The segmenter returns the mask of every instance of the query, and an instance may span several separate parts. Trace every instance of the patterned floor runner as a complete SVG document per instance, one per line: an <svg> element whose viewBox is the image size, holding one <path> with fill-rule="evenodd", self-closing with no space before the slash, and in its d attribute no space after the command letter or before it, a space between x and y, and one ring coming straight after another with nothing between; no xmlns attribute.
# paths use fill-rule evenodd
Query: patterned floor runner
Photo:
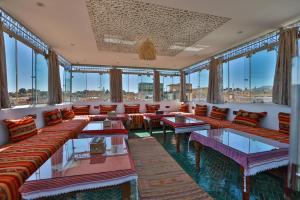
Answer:
<svg viewBox="0 0 300 200"><path fill-rule="evenodd" d="M139 177L138 182L138 186L141 199L158 199L162 200L167 199L197 199L201 200L212 199L209 195L200 188L194 181L176 162L164 149L161 145L156 139L151 137L146 137L148 138L132 139L128 140L130 151L135 162L135 164Z"/></svg>

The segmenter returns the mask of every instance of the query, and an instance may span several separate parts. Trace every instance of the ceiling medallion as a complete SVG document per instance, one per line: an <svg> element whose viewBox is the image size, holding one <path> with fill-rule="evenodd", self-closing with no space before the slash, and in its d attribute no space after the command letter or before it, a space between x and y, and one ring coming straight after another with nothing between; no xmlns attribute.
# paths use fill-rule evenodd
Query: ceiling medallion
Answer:
<svg viewBox="0 0 300 200"><path fill-rule="evenodd" d="M138 50L139 56L140 59L143 60L155 60L156 58L156 49L153 43L148 39L146 39L139 48Z"/></svg>

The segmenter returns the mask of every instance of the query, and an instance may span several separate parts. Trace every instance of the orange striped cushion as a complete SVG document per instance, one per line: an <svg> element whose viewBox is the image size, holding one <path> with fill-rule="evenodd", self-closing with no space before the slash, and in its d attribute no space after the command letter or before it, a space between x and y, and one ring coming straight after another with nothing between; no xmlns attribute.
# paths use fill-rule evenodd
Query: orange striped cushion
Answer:
<svg viewBox="0 0 300 200"><path fill-rule="evenodd" d="M289 134L290 130L290 115L289 113L285 113L281 112L278 114L279 124L279 131L283 133Z"/></svg>
<svg viewBox="0 0 300 200"><path fill-rule="evenodd" d="M44 118L45 122L46 127L47 126L51 126L62 122L62 116L60 110L56 109L55 109L51 111L47 111L43 113Z"/></svg>
<svg viewBox="0 0 300 200"><path fill-rule="evenodd" d="M233 121L233 123L239 124L251 127L259 127L259 123L260 119L264 118L267 114L267 112L250 112L242 110L239 110L236 116Z"/></svg>
<svg viewBox="0 0 300 200"><path fill-rule="evenodd" d="M202 105L196 104L195 111L195 115L200 116L206 116L207 114L207 105Z"/></svg>
<svg viewBox="0 0 300 200"><path fill-rule="evenodd" d="M3 120L3 121L7 127L10 134L10 141L13 142L18 142L22 140L26 139L32 136L37 134L37 128L35 122L33 118L28 116L21 119L7 119Z"/></svg>
<svg viewBox="0 0 300 200"><path fill-rule="evenodd" d="M146 108L146 113L154 113L160 109L160 105L158 104L151 105L149 104L145 104Z"/></svg>
<svg viewBox="0 0 300 200"><path fill-rule="evenodd" d="M181 104L179 107L179 112L184 112L188 113L189 111L189 105L187 104Z"/></svg>
<svg viewBox="0 0 300 200"><path fill-rule="evenodd" d="M224 120L228 117L227 116L229 109L227 108L221 108L214 106L213 106L211 111L210 113L210 117L214 119L220 120Z"/></svg>
<svg viewBox="0 0 300 200"><path fill-rule="evenodd" d="M117 107L117 105L101 105L99 106L100 112L100 114L108 114L109 112L116 111Z"/></svg>
<svg viewBox="0 0 300 200"><path fill-rule="evenodd" d="M76 116L77 115L89 115L90 105L85 105L87 106L72 106L72 109Z"/></svg>
<svg viewBox="0 0 300 200"><path fill-rule="evenodd" d="M75 116L75 112L74 114L73 110L63 109L61 110L62 116L62 117L64 120L73 119Z"/></svg>
<svg viewBox="0 0 300 200"><path fill-rule="evenodd" d="M124 103L125 114L139 113L140 104L139 106L139 104L133 105L125 105Z"/></svg>

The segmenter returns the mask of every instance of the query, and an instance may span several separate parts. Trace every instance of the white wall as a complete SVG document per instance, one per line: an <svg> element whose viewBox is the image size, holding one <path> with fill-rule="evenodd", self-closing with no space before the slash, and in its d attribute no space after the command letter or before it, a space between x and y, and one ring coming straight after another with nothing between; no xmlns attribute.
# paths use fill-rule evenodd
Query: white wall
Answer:
<svg viewBox="0 0 300 200"><path fill-rule="evenodd" d="M260 104L259 103L255 104L230 103L225 103L227 104L215 104L215 106L223 108L225 108L225 107L230 109L229 112L227 120L233 121L232 120L234 119L235 115L233 115L233 111L237 111L241 109L252 112L264 112L264 111L268 113L266 117L262 120L260 124L262 127L271 129L278 130L278 113L281 112L290 113L292 109L288 106L284 106L270 103ZM195 105L198 104L207 104L209 108L208 114L209 113L213 104L211 104L200 102L190 102L190 111L193 104Z"/></svg>

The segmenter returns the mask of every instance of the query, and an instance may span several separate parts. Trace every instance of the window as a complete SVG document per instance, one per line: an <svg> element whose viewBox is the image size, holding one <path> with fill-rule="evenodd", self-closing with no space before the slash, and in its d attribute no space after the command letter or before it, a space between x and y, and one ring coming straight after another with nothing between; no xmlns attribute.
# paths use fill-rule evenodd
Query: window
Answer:
<svg viewBox="0 0 300 200"><path fill-rule="evenodd" d="M142 74L137 74L123 73L122 77L123 95L123 101L127 102L132 101L146 101L153 100L153 75L151 74L146 74L148 75Z"/></svg>
<svg viewBox="0 0 300 200"><path fill-rule="evenodd" d="M179 100L180 90L180 76L176 75L165 75L161 74L160 77L160 82L163 86L163 91L161 94L161 99L164 100Z"/></svg>
<svg viewBox="0 0 300 200"><path fill-rule="evenodd" d="M95 100L108 101L110 100L109 81L109 74L107 73L96 73L76 72L72 72L72 101L84 101ZM67 85L67 80L66 83Z"/></svg>
<svg viewBox="0 0 300 200"><path fill-rule="evenodd" d="M208 90L209 70L205 69L202 69L202 70L188 74L186 76L186 93L188 101L206 101L207 97Z"/></svg>
<svg viewBox="0 0 300 200"><path fill-rule="evenodd" d="M71 100L71 74L70 70L66 67L60 65L59 67L60 77L62 92L62 98L63 102L70 102Z"/></svg>
<svg viewBox="0 0 300 200"><path fill-rule="evenodd" d="M10 37L4 32L4 37L6 52L7 67L7 71L8 89L11 106L22 105L34 104L39 103L47 103L48 99L48 63L46 58L42 55L37 53L32 49L26 45L19 41L15 39Z"/></svg>

